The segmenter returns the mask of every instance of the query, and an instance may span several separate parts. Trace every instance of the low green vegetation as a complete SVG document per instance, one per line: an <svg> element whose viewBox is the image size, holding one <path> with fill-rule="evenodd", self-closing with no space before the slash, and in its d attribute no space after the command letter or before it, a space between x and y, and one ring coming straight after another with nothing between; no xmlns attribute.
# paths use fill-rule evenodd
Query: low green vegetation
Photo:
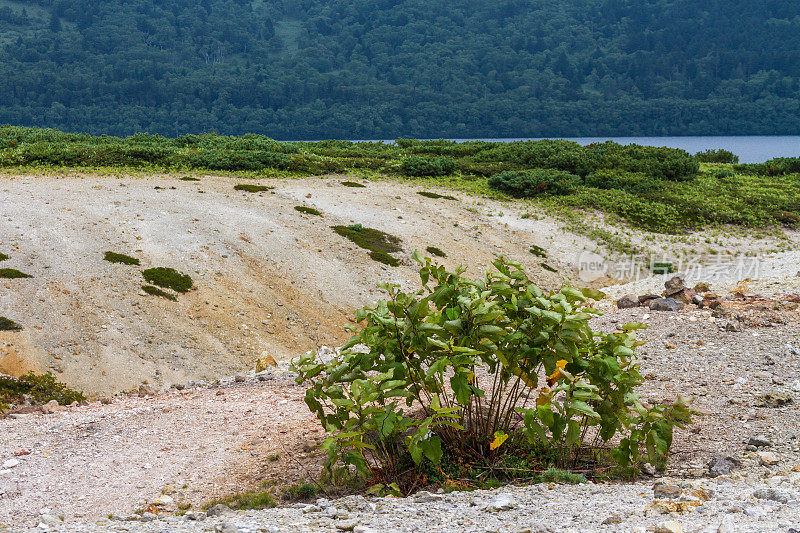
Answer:
<svg viewBox="0 0 800 533"><path fill-rule="evenodd" d="M231 495L216 499L206 503L203 507L208 509L218 504L222 504L234 509L247 510L273 508L277 506L277 503L269 490L255 490Z"/></svg>
<svg viewBox="0 0 800 533"><path fill-rule="evenodd" d="M185 293L193 288L193 282L191 277L187 274L183 274L172 268L162 267L157 267L144 270L142 274L146 281L151 284L160 287L170 289L178 293Z"/></svg>
<svg viewBox="0 0 800 533"><path fill-rule="evenodd" d="M559 270L551 266L546 263L540 263L541 268L542 268L547 271L554 273L557 273L558 271Z"/></svg>
<svg viewBox="0 0 800 533"><path fill-rule="evenodd" d="M0 167L29 168L130 168L163 171L224 170L252 178L347 174L363 180L388 177L432 188L449 188L475 195L521 199L567 221L574 214L586 222L569 226L618 249L625 246L590 220L595 210L606 215L605 220L659 233L677 234L712 226L730 225L747 228L800 227L800 158L777 158L758 164L736 164L736 156L725 150L714 150L692 155L682 150L605 142L585 146L566 140L523 141L504 143L477 141L460 142L399 139L394 143L337 141L285 142L258 135L234 137L213 134L187 135L176 138L139 134L124 138L63 133L59 131L0 126ZM240 184L236 189L257 192L268 191L262 185ZM341 181L344 186L364 187L364 183ZM447 197L420 190L424 197Z"/></svg>
<svg viewBox="0 0 800 533"><path fill-rule="evenodd" d="M10 258L9 257L9 256L3 253L0 253L0 261L4 261Z"/></svg>
<svg viewBox="0 0 800 533"><path fill-rule="evenodd" d="M537 245L531 245L533 246L529 249L530 253L537 257L542 258L547 258L547 254L545 249Z"/></svg>
<svg viewBox="0 0 800 533"><path fill-rule="evenodd" d="M402 251L401 242L399 238L376 229L364 227L360 224L346 226L340 225L331 227L335 232L341 236L345 237L358 246L368 251L371 258L379 262L392 266L398 266L400 261L389 254Z"/></svg>
<svg viewBox="0 0 800 533"><path fill-rule="evenodd" d="M107 251L104 255L104 260L113 263L140 266L140 259L136 258L124 254Z"/></svg>
<svg viewBox="0 0 800 533"><path fill-rule="evenodd" d="M317 216L322 216L322 213L318 210L310 207L304 206L295 206L294 209L299 212L306 214Z"/></svg>
<svg viewBox="0 0 800 533"><path fill-rule="evenodd" d="M704 151L696 153L695 157L698 161L706 163L720 163L739 164L739 157L728 150L722 149L709 149Z"/></svg>
<svg viewBox="0 0 800 533"><path fill-rule="evenodd" d="M367 186L360 183L351 181L341 181L340 184L347 187L354 188L364 188Z"/></svg>
<svg viewBox="0 0 800 533"><path fill-rule="evenodd" d="M265 192L275 188L270 186L257 185L253 184L238 184L234 186L235 190L247 192L252 193Z"/></svg>
<svg viewBox="0 0 800 533"><path fill-rule="evenodd" d="M0 278L11 279L17 279L32 278L32 276L13 268L2 268L0 271Z"/></svg>
<svg viewBox="0 0 800 533"><path fill-rule="evenodd" d="M431 246L427 246L426 250L430 255L438 257L444 258L446 257L446 253L437 247Z"/></svg>
<svg viewBox="0 0 800 533"><path fill-rule="evenodd" d="M675 272L675 267L673 263L669 262L653 262L651 266L651 270L653 274L669 274Z"/></svg>
<svg viewBox="0 0 800 533"><path fill-rule="evenodd" d="M8 318L0 316L0 331L22 331L23 327L14 321Z"/></svg>
<svg viewBox="0 0 800 533"><path fill-rule="evenodd" d="M298 384L307 387L305 402L331 434L321 446L329 454L324 466L331 481L352 479L353 471L382 491L405 494L439 476L438 480L454 479L467 470L484 480L500 475L576 483L583 479L556 470L606 471L612 467L634 472L643 461L663 468L668 458L675 427L685 427L691 420L687 402L679 397L670 402L642 401L637 391L643 382L634 352L640 344L631 332L646 326L630 322L611 334L591 330L588 319L600 313L591 304L605 295L591 289L542 290L529 280L521 265L498 257L483 279L467 279L462 268L452 271L414 253L413 257L420 265L421 290L406 294L395 284L381 284L388 298L355 313L361 327L332 362L321 362L312 351L293 362Z"/></svg>
<svg viewBox="0 0 800 533"><path fill-rule="evenodd" d="M450 195L443 195L436 193L428 191L418 191L417 194L428 198L435 199L439 199L456 200L458 199Z"/></svg>
<svg viewBox="0 0 800 533"><path fill-rule="evenodd" d="M158 287L151 285L144 285L140 288L146 293L155 296L161 297L167 299L171 301L177 301L177 297L173 294L166 291Z"/></svg>
<svg viewBox="0 0 800 533"><path fill-rule="evenodd" d="M301 483L303 484L291 485L284 487L282 495L284 499L293 500L309 500L317 496L323 490L319 485L312 483Z"/></svg>
<svg viewBox="0 0 800 533"><path fill-rule="evenodd" d="M182 181L187 181L196 182L200 181L200 179L195 177L187 176L183 176L185 177L178 178Z"/></svg>
<svg viewBox="0 0 800 533"><path fill-rule="evenodd" d="M56 380L54 376L50 374L37 375L31 372L18 378L0 376L0 412L7 410L9 406L26 404L41 405L55 399L61 405L68 405L74 402L80 402L86 399L82 393L71 389Z"/></svg>

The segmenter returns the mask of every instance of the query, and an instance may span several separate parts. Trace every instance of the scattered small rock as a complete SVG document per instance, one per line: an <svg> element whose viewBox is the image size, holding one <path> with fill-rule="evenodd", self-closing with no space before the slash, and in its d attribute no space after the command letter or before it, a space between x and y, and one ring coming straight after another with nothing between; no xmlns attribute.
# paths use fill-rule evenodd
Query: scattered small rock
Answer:
<svg viewBox="0 0 800 533"><path fill-rule="evenodd" d="M655 498L662 498L673 499L678 498L682 495L682 491L681 487L660 482L658 482L653 485L653 492Z"/></svg>
<svg viewBox="0 0 800 533"><path fill-rule="evenodd" d="M654 311L669 311L673 312L678 311L684 308L685 304L673 298L658 298L649 302L649 308Z"/></svg>
<svg viewBox="0 0 800 533"><path fill-rule="evenodd" d="M758 456L759 462L762 466L771 466L776 465L780 462L780 458L776 453L772 452L765 451L763 452L758 452Z"/></svg>
<svg viewBox="0 0 800 533"><path fill-rule="evenodd" d="M231 508L223 504L216 504L207 510L206 514L209 517L219 516L228 513L232 512Z"/></svg>
<svg viewBox="0 0 800 533"><path fill-rule="evenodd" d="M708 470L710 477L716 477L722 475L728 475L735 468L741 466L741 461L737 458L733 456L715 456L707 465Z"/></svg>
<svg viewBox="0 0 800 533"><path fill-rule="evenodd" d="M151 385L145 384L141 384L138 390L138 396L141 397L153 396L157 395L158 391L156 388Z"/></svg>
<svg viewBox="0 0 800 533"><path fill-rule="evenodd" d="M495 496L484 509L486 512L497 512L509 510L517 507L518 505L517 500L510 494L502 493Z"/></svg>
<svg viewBox="0 0 800 533"><path fill-rule="evenodd" d="M756 397L755 403L755 407L778 408L793 402L793 396L789 393L767 393Z"/></svg>
<svg viewBox="0 0 800 533"><path fill-rule="evenodd" d="M750 437L748 441L748 445L756 447L767 447L772 446L773 442L765 436L760 435L756 436Z"/></svg>
<svg viewBox="0 0 800 533"><path fill-rule="evenodd" d="M753 491L753 497L760 499L774 501L785 504L794 499L792 494L787 491L775 488L763 488Z"/></svg>
<svg viewBox="0 0 800 533"><path fill-rule="evenodd" d="M21 462L17 459L9 459L2 463L2 468L5 469L10 469L15 467L19 465L20 463Z"/></svg>
<svg viewBox="0 0 800 533"><path fill-rule="evenodd" d="M655 533L683 533L684 530L682 524L676 521L665 521L655 526Z"/></svg>
<svg viewBox="0 0 800 533"><path fill-rule="evenodd" d="M616 304L619 309L635 308L639 306L639 299L634 295L629 294L622 297L618 300Z"/></svg>

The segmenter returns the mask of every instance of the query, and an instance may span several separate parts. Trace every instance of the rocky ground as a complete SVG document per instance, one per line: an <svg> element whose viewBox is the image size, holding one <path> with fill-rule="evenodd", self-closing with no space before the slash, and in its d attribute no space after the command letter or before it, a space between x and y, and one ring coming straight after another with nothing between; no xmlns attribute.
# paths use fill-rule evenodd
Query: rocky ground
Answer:
<svg viewBox="0 0 800 533"><path fill-rule="evenodd" d="M0 372L52 368L60 378L96 394L87 405L22 411L0 420L0 532L13 531L264 531L800 531L800 323L793 295L800 294L797 259L789 252L765 258L768 268L748 283L733 269L713 280L710 287L726 312L689 305L674 311L654 311L646 306L617 309L618 297L660 292L670 275L610 288L592 327L610 331L631 320L649 325L637 335L648 343L640 349L644 397L655 402L690 395L698 413L692 426L676 433L668 472L631 483L565 485L553 484L441 495L424 493L407 498L349 497L319 500L262 511L201 510L210 499L260 485L263 480L289 484L313 478L319 470L322 433L285 366L257 375L246 371L261 352L275 353L279 360L345 338L339 328L350 310L379 296L371 285L386 274L401 283L414 283L410 265L389 270L328 230L331 224L360 222L402 236L405 251L433 244L449 252L448 262L481 263L500 251L523 261L544 286L564 280L544 269L528 249L532 245L548 246L549 262L567 268L575 251L591 245L559 229L553 221L491 216L501 205L464 199L459 202L418 197L412 187L376 183L363 190L340 187L337 180L278 182L275 195L232 192L233 180L223 178L193 183L167 176L150 179L91 177L81 179L48 177L41 188L32 177L7 178L0 188L15 201L2 204L2 251L13 257L2 265L29 271L34 279L0 281L0 313L28 326L22 333L1 333ZM173 303L139 295L137 269L103 263L104 250L131 251L147 266L172 266L193 273L198 288ZM301 216L292 207L303 203L325 212L324 220ZM139 394L111 394L125 388L135 388L147 379Z"/></svg>

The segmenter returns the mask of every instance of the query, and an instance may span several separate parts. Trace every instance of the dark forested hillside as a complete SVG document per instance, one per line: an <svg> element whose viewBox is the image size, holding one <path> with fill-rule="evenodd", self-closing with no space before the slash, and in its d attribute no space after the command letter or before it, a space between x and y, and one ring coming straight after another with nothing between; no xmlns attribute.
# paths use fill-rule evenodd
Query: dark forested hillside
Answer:
<svg viewBox="0 0 800 533"><path fill-rule="evenodd" d="M120 135L143 131L169 135L206 131L234 134L257 131L280 139L315 138L474 137L676 134L800 134L800 4L783 0L461 0L36 0L24 2L0 0L0 122Z"/></svg>

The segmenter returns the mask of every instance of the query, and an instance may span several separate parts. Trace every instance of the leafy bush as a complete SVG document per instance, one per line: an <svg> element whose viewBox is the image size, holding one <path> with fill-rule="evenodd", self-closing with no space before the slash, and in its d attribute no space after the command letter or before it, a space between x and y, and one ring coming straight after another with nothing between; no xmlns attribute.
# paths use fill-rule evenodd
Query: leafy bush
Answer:
<svg viewBox="0 0 800 533"><path fill-rule="evenodd" d="M565 195L572 193L580 183L580 178L575 175L560 171L550 170L537 170L528 172L503 172L489 179L488 184L491 188L495 189L517 198L530 197L542 194Z"/></svg>
<svg viewBox="0 0 800 533"><path fill-rule="evenodd" d="M700 162L711 163L720 163L739 164L739 157L728 150L722 149L717 149L715 150L709 149L704 151L696 153L694 157Z"/></svg>
<svg viewBox="0 0 800 533"><path fill-rule="evenodd" d="M410 156L403 160L401 167L403 173L410 176L429 177L442 176L450 174L454 172L456 167L455 161L449 157L437 157L433 158L416 156Z"/></svg>
<svg viewBox="0 0 800 533"><path fill-rule="evenodd" d="M184 293L189 291L193 286L193 281L189 275L183 274L172 268L162 267L157 267L144 270L142 274L146 281L151 284L164 288L167 288L179 293Z"/></svg>
<svg viewBox="0 0 800 533"><path fill-rule="evenodd" d="M800 157L785 157L781 158L774 158L767 161L764 164L767 170L767 174L772 175L780 175L800 172Z"/></svg>
<svg viewBox="0 0 800 533"><path fill-rule="evenodd" d="M603 334L590 330L588 319L598 313L588 302L602 295L588 288L582 291L567 287L548 293L531 283L519 264L498 258L483 280L464 279L462 269L451 271L415 255L423 288L415 293L404 293L395 284L381 284L389 298L355 313L362 326L332 362L324 363L311 351L293 364L298 384L307 385L305 401L331 435L322 446L329 454L325 466L333 477L347 474L350 466L363 475L380 474L380 479L394 479L407 462L439 464L445 456L464 461L489 458L513 433L544 449L556 467L572 467L579 462L586 447L610 447L610 457L625 468L645 459L655 464L665 462L672 442L673 428L688 423L690 414L682 398L669 405L644 406L635 390L642 382L633 352L638 343L629 332L643 326L629 323L619 333Z"/></svg>
<svg viewBox="0 0 800 533"><path fill-rule="evenodd" d="M587 186L603 189L612 189L623 190L632 193L647 193L657 189L661 186L662 182L652 178L642 173L603 169L588 175L584 181Z"/></svg>

